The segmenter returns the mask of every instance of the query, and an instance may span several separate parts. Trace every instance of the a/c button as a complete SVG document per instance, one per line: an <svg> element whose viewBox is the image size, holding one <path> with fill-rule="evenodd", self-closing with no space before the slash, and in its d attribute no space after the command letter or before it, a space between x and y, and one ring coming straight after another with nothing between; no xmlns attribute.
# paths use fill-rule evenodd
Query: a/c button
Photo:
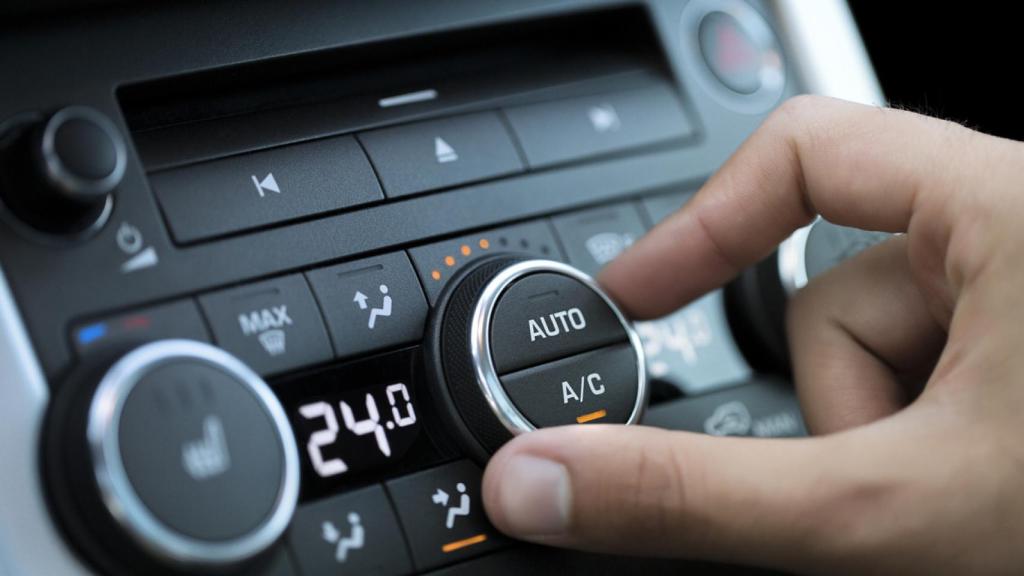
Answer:
<svg viewBox="0 0 1024 576"><path fill-rule="evenodd" d="M627 340L627 334L615 313L602 297L585 284L573 278L558 273L538 273L524 277L507 289L498 302L493 316L491 333L492 353L497 373L502 374Z"/></svg>
<svg viewBox="0 0 1024 576"><path fill-rule="evenodd" d="M636 351L628 344L617 344L503 376L501 380L503 387L519 411L538 428L571 424L602 423L627 423L635 407L637 392L637 376Z"/></svg>

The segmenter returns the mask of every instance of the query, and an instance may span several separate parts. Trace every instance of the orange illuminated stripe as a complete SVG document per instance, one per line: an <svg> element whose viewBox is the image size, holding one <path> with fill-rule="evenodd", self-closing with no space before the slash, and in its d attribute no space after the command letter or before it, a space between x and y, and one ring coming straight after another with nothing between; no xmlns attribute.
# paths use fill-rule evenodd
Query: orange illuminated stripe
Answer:
<svg viewBox="0 0 1024 576"><path fill-rule="evenodd" d="M577 423L581 424L593 421L598 420L605 417L607 413L605 409L601 409L596 411L579 416L576 419Z"/></svg>
<svg viewBox="0 0 1024 576"><path fill-rule="evenodd" d="M460 540L454 541L446 544L442 546L442 551L445 553L449 553L477 544L487 541L487 536L484 534L479 534L474 536Z"/></svg>

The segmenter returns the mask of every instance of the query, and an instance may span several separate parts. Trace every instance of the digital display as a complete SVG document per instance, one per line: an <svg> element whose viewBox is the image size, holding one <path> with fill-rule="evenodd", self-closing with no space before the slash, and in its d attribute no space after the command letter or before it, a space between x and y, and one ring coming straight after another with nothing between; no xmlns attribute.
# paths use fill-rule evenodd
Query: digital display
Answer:
<svg viewBox="0 0 1024 576"><path fill-rule="evenodd" d="M321 478L328 479L385 465L402 457L416 439L420 428L419 419L409 385L404 381L381 383L366 387L338 391L333 394L304 400L293 407L296 413L290 416L296 429L296 439L312 470Z"/></svg>

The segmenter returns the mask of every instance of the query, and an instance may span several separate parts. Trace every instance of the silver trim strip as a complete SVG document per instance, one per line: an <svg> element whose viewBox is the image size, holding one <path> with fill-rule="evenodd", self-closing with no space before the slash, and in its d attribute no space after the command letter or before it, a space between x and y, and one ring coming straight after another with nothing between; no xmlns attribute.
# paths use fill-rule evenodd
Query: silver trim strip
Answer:
<svg viewBox="0 0 1024 576"><path fill-rule="evenodd" d="M45 499L39 459L41 430L49 394L48 388L2 270L0 266L0 462L4 463L0 477L0 571L12 576L27 574L52 575L90 574L89 570L72 554L51 519Z"/></svg>
<svg viewBox="0 0 1024 576"><path fill-rule="evenodd" d="M872 105L883 105L885 100L862 39L846 0L775 0L773 7L780 31L780 37L787 49L787 58L796 64L805 87L809 93L829 96Z"/></svg>
<svg viewBox="0 0 1024 576"><path fill-rule="evenodd" d="M501 271L485 286L473 311L470 328L470 351L478 385L489 406L505 428L514 436L537 429L516 407L500 382L491 351L490 337L493 314L501 295L517 280L529 274L548 272L560 274L570 277L586 285L603 299L620 321L636 354L638 384L636 401L626 424L635 424L640 421L646 404L648 389L645 359L641 341L637 333L618 307L603 291L590 276L571 266L555 261L536 259L516 263Z"/></svg>
<svg viewBox="0 0 1024 576"><path fill-rule="evenodd" d="M788 58L795 63L805 87L809 93L833 97L870 105L885 105L885 99L862 39L846 0L775 0L773 6L782 41L786 47ZM812 223L794 233L780 244L778 251L778 271L787 295L791 296L808 282L805 260L806 244Z"/></svg>
<svg viewBox="0 0 1024 576"><path fill-rule="evenodd" d="M161 340L136 348L116 362L103 377L90 404L87 431L87 437L96 477L104 504L123 529L141 545L157 557L186 565L218 566L243 561L257 555L276 541L288 527L297 504L299 489L299 460L295 440L285 411L266 383L253 371L233 356L215 346L188 340ZM130 482L122 460L118 433L123 407L131 392L144 375L159 366L180 359L197 360L223 371L242 382L255 393L277 429L282 448L284 469L280 488L272 513L258 528L238 538L214 542L189 537L167 526L145 506Z"/></svg>
<svg viewBox="0 0 1024 576"><path fill-rule="evenodd" d="M414 92L383 98L378 101L379 108L386 108L400 106L415 103L433 100L438 97L438 92L433 89L427 89Z"/></svg>

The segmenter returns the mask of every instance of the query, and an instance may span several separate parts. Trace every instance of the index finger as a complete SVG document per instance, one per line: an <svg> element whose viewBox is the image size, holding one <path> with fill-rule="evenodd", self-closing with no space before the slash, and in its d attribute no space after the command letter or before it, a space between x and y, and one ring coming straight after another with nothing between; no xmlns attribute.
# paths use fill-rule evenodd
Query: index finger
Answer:
<svg viewBox="0 0 1024 576"><path fill-rule="evenodd" d="M782 240L820 214L834 223L871 230L903 232L925 201L935 205L958 177L965 162L962 157L964 128L956 124L903 111L865 106L823 97L803 96L786 101L735 153L684 208L666 220L607 267L599 279L626 309L638 317L657 317L730 280L744 268L768 256Z"/></svg>

